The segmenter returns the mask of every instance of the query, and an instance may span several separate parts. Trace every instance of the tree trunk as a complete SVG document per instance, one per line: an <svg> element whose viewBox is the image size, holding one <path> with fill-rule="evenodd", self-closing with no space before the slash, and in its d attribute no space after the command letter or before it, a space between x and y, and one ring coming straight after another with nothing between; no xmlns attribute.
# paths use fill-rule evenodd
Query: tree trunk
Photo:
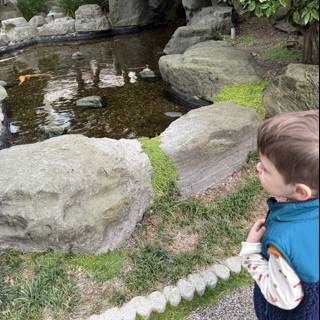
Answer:
<svg viewBox="0 0 320 320"><path fill-rule="evenodd" d="M302 30L301 29L304 38L303 59L303 63L308 64L319 64L319 37L318 39L319 31L319 24L317 23L313 23L308 29Z"/></svg>

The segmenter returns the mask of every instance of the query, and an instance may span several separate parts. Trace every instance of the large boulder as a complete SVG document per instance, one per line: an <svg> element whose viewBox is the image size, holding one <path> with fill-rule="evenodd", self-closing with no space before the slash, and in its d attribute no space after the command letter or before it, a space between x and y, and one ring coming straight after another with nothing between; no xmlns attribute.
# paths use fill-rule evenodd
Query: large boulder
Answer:
<svg viewBox="0 0 320 320"><path fill-rule="evenodd" d="M217 92L227 84L236 83L245 83L257 81L259 77L255 69L255 64L252 58L248 52L235 48L231 45L223 41L208 41L197 44L186 50L184 54L176 54L161 57L159 61L160 72L164 80L169 83L176 92L181 92L182 95L189 97L195 97L210 101Z"/></svg>
<svg viewBox="0 0 320 320"><path fill-rule="evenodd" d="M136 140L120 140L88 138L80 135L66 135L34 144L11 147L0 151L0 248L15 247L25 251L45 251L52 248L66 252L87 252L102 253L120 246L131 234L152 199L151 166L148 157L143 153L140 143Z"/></svg>
<svg viewBox="0 0 320 320"><path fill-rule="evenodd" d="M231 15L232 9L229 7L216 6L218 7L206 7L202 9L193 16L189 25L181 27L177 29L164 49L164 54L180 54L185 52L190 47L198 43L210 40L222 40L220 33L229 33L231 28Z"/></svg>
<svg viewBox="0 0 320 320"><path fill-rule="evenodd" d="M210 40L222 40L221 36L212 28L210 26L197 25L193 26L187 26L179 27L174 33L164 50L164 53L168 55L171 54L180 54L184 53L187 49L196 44L202 42Z"/></svg>
<svg viewBox="0 0 320 320"><path fill-rule="evenodd" d="M3 29L8 38L10 42L16 42L33 39L37 34L37 29L33 26L28 23L25 18L21 17L17 17L19 18L14 18L1 21Z"/></svg>
<svg viewBox="0 0 320 320"><path fill-rule="evenodd" d="M210 187L217 186L245 163L249 152L255 148L256 136L259 121L257 114L253 110L242 107L230 102L223 102L218 104L208 106L193 110L172 123L160 136L161 142L161 147L168 156L172 159L176 166L178 179L177 184L179 190L182 195L188 195L204 191Z"/></svg>
<svg viewBox="0 0 320 320"><path fill-rule="evenodd" d="M148 0L109 0L109 7L110 11L109 18L111 22L113 28L133 26L137 26L149 24L151 22L152 18L149 13L149 9Z"/></svg>
<svg viewBox="0 0 320 320"><path fill-rule="evenodd" d="M38 32L40 36L63 35L70 33L74 33L75 31L75 20L70 17L64 17L62 18L58 18L54 20L49 23L37 28Z"/></svg>
<svg viewBox="0 0 320 320"><path fill-rule="evenodd" d="M86 4L88 5L83 5L79 7L75 13L75 28L76 32L83 32L110 30L110 25L100 6L95 4Z"/></svg>
<svg viewBox="0 0 320 320"><path fill-rule="evenodd" d="M319 65L289 64L286 68L284 73L273 80L272 82L265 91L263 98L263 103L266 110L266 116L269 117L281 112L300 111L314 109L319 109Z"/></svg>

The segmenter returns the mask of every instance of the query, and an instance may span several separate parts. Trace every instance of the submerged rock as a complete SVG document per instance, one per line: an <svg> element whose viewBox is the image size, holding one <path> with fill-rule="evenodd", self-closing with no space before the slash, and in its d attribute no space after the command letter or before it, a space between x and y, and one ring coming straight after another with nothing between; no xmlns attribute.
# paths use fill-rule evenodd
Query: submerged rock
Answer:
<svg viewBox="0 0 320 320"><path fill-rule="evenodd" d="M120 140L88 138L81 135L66 135L37 143L12 147L0 151L0 193L1 197L0 208L0 248L14 247L24 251L45 251L52 249L67 252L85 252L102 253L120 246L131 234L152 200L153 194L151 183L151 163L137 140Z"/></svg>
<svg viewBox="0 0 320 320"><path fill-rule="evenodd" d="M75 51L72 55L72 59L77 60L83 59L84 58L84 54L82 52L78 51L76 53Z"/></svg>
<svg viewBox="0 0 320 320"><path fill-rule="evenodd" d="M178 118L182 116L183 114L180 112L165 112L164 115L171 118Z"/></svg>
<svg viewBox="0 0 320 320"><path fill-rule="evenodd" d="M104 97L96 96L89 96L80 99L76 101L76 106L80 108L102 108L106 106L106 100Z"/></svg>
<svg viewBox="0 0 320 320"><path fill-rule="evenodd" d="M54 137L60 136L67 133L69 128L57 126L42 126L40 129L40 133L42 141L43 140L48 139Z"/></svg>

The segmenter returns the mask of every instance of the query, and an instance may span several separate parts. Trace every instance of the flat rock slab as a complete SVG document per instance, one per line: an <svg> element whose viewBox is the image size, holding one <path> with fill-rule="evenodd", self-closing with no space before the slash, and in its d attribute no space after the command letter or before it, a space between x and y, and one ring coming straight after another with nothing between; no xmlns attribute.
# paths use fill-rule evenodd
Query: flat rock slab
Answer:
<svg viewBox="0 0 320 320"><path fill-rule="evenodd" d="M173 161L176 167L178 177L177 182L178 189L182 195L188 195L204 191L210 187L216 186L223 182L226 178L244 165L247 159L248 154L251 150L255 149L257 129L259 122L258 116L254 110L239 106L231 102L223 102L212 105L193 110L175 121L160 135L161 147L164 151Z"/></svg>
<svg viewBox="0 0 320 320"><path fill-rule="evenodd" d="M226 85L233 83L247 83L257 81L260 79L257 73L255 62L248 52L235 48L231 45L223 41L212 41L201 42L195 45L186 50L183 54L174 54L166 56L162 56L159 61L159 66L162 78L172 86L177 91L189 97L197 97L208 101L212 101L213 97Z"/></svg>
<svg viewBox="0 0 320 320"><path fill-rule="evenodd" d="M153 193L151 183L151 165L139 142L135 140L122 140L88 138L81 135L65 135L38 143L13 147L0 151L0 248L16 247L24 251L45 251L52 249L68 252L87 252L102 253L120 246L131 234L152 200Z"/></svg>

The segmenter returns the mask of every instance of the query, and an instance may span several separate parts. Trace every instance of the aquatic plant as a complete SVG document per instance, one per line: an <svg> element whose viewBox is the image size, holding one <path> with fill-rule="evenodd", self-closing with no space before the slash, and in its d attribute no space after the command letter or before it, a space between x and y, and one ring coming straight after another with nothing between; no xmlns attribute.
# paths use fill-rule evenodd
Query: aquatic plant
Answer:
<svg viewBox="0 0 320 320"><path fill-rule="evenodd" d="M29 20L34 16L40 13L41 12L47 13L48 9L46 5L44 0L18 0L17 2L17 6L20 11L25 19Z"/></svg>

